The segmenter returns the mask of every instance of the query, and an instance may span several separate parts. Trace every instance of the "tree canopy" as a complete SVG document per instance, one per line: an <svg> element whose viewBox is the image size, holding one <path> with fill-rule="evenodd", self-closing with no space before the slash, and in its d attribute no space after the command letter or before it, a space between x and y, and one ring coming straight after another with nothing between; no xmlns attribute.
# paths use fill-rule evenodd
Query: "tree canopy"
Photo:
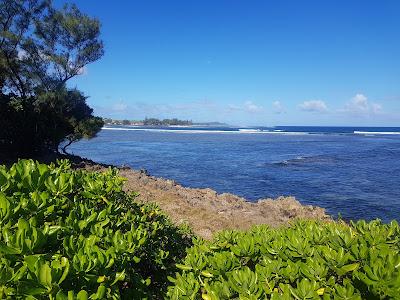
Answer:
<svg viewBox="0 0 400 300"><path fill-rule="evenodd" d="M20 96L29 96L39 92L56 90L62 88L67 81L73 77L82 73L86 65L99 59L103 54L103 42L99 39L100 29L100 21L84 14L74 5L66 5L61 10L57 10L52 6L50 1L36 0L0 0L0 44L1 48L0 57L2 76L1 87L3 91L11 92Z"/></svg>
<svg viewBox="0 0 400 300"><path fill-rule="evenodd" d="M67 140L67 145L84 137L91 138L99 131L103 124L102 119L93 116L92 110L86 103L87 97L77 89L68 89L66 85L67 81L75 76L83 73L86 65L99 59L104 53L103 44L100 38L100 21L83 13L74 5L66 5L60 9L54 8L50 0L0 0L0 126L0 150L16 153L31 153L45 150L50 151L57 151L60 143Z"/></svg>

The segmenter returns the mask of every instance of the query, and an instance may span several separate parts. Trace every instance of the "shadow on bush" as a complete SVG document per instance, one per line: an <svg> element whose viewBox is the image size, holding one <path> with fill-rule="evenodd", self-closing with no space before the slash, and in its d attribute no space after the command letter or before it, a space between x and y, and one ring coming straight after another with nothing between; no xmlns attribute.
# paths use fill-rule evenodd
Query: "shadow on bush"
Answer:
<svg viewBox="0 0 400 300"><path fill-rule="evenodd" d="M22 160L8 168L0 166L0 298L59 299L153 299L161 299L166 290L168 283L167 277L173 275L177 265L185 255L185 249L191 245L191 232L186 228L178 228L155 206L138 204L134 201L135 195L122 192L123 178L119 177L115 168L103 173L72 170L68 161L47 165L28 160Z"/></svg>

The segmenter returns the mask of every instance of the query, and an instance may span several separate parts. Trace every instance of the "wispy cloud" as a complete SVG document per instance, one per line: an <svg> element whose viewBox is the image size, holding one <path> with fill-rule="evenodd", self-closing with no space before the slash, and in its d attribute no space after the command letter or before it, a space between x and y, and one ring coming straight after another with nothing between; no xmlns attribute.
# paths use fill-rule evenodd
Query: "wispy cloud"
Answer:
<svg viewBox="0 0 400 300"><path fill-rule="evenodd" d="M329 111L328 110L328 108L325 102L321 100L312 100L308 101L304 101L301 105L300 103L299 107L302 111L313 112L317 112L321 113Z"/></svg>
<svg viewBox="0 0 400 300"><path fill-rule="evenodd" d="M238 111L242 110L242 107L238 105L234 104L228 104L227 109L229 111Z"/></svg>
<svg viewBox="0 0 400 300"><path fill-rule="evenodd" d="M118 102L112 105L111 109L115 112L123 112L127 110L128 109L128 105L122 101Z"/></svg>
<svg viewBox="0 0 400 300"><path fill-rule="evenodd" d="M119 118L134 118L155 117L159 118L176 117L187 118L190 116L195 116L202 113L223 111L222 107L217 106L214 102L206 100L199 100L187 102L175 103L150 103L138 101L129 103L123 100L112 102L109 96L105 97L111 103L106 106L95 106L96 113L105 116Z"/></svg>
<svg viewBox="0 0 400 300"><path fill-rule="evenodd" d="M274 113L279 114L285 113L285 110L281 102L279 101L274 101L272 104Z"/></svg>
<svg viewBox="0 0 400 300"><path fill-rule="evenodd" d="M378 114L378 113L382 112L383 108L381 104L376 103L372 103L371 106L372 111L374 114Z"/></svg>
<svg viewBox="0 0 400 300"><path fill-rule="evenodd" d="M259 113L263 111L265 109L260 105L256 104L252 101L246 101L242 104L230 104L227 106L227 110L230 111L234 111L250 113Z"/></svg>
<svg viewBox="0 0 400 300"><path fill-rule="evenodd" d="M173 103L152 103L136 101L137 102L130 102L122 99L114 102L109 97L105 97L110 104L106 106L95 106L95 113L101 116L114 118L141 119L146 117L167 118L177 117L183 119L191 119L199 121L212 121L216 120L220 121L233 122L237 120L244 120L250 116L253 121L258 118L263 117L265 110L263 106L250 100L231 104L218 102L206 99L202 99L191 101L185 101Z"/></svg>
<svg viewBox="0 0 400 300"><path fill-rule="evenodd" d="M357 115L367 115L378 114L383 111L381 110L383 109L381 104L371 102L370 103L368 99L364 94L358 93L347 103L346 104L344 109L338 111L340 111L345 112Z"/></svg>
<svg viewBox="0 0 400 300"><path fill-rule="evenodd" d="M245 110L250 113L257 113L263 111L263 107L258 105L257 105L251 101L246 101L244 104Z"/></svg>
<svg viewBox="0 0 400 300"><path fill-rule="evenodd" d="M351 101L346 104L346 110L354 112L365 112L369 111L369 107L368 100L366 96L362 94L356 94L351 100Z"/></svg>

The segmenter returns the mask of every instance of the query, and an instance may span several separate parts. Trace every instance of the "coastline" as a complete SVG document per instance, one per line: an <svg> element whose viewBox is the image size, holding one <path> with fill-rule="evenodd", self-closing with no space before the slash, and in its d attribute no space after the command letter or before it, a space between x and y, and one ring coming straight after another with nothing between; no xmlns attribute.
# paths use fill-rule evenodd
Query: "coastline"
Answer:
<svg viewBox="0 0 400 300"><path fill-rule="evenodd" d="M74 168L101 172L106 170L110 167L117 168L120 175L126 179L124 186L125 192L138 192L136 200L143 203L155 203L168 215L175 224L188 224L195 234L206 239L211 239L214 233L226 229L231 230L235 229L245 230L254 225L265 224L274 227L284 226L294 219L312 219L329 221L333 219L321 207L301 204L295 197L284 197L261 199L255 202L249 201L242 197L229 193L218 194L215 190L208 188L195 188L185 187L173 180L152 176L145 170L136 170L126 166L119 166L103 164L74 155L53 154L32 158L46 164L54 162L58 159L66 159L70 160ZM0 164L10 165L14 161L1 159Z"/></svg>
<svg viewBox="0 0 400 300"><path fill-rule="evenodd" d="M275 199L261 199L256 202L251 202L234 194L226 193L219 194L215 191L209 188L200 189L184 187L172 180L154 177L142 172L129 169L121 169L120 174L127 179L124 186L127 191L135 191L139 193L138 200L145 203L153 202L157 203L163 211L167 213L176 224L188 223L196 234L208 239L216 232L225 229L234 229L245 230L256 224L265 224L275 227L286 224L291 220L298 218L303 219L315 219L326 220L330 219L323 208L303 205L293 197L279 197Z"/></svg>
<svg viewBox="0 0 400 300"><path fill-rule="evenodd" d="M232 229L245 230L256 224L266 224L272 227L282 226L295 219L315 219L328 221L333 219L326 213L324 208L302 204L293 197L279 197L275 199L261 199L256 202L251 202L242 197L228 193L219 194L210 188L191 188L182 186L173 180L151 176L144 170L135 170L125 166L120 167L112 166L119 169L120 175L126 179L124 186L125 192L138 192L137 201L144 203L155 203L177 224L187 223L195 234L206 239L211 239L214 233L224 229ZM109 166L98 164L89 160L83 160L75 167L95 171L105 171Z"/></svg>

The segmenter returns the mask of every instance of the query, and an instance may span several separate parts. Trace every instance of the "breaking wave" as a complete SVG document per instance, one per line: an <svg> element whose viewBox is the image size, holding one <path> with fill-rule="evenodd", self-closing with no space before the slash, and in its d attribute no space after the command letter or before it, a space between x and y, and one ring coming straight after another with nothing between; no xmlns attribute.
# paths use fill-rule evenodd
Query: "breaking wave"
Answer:
<svg viewBox="0 0 400 300"><path fill-rule="evenodd" d="M151 128L141 128L137 127L137 128L128 127L124 128L120 127L103 127L102 130L128 131L137 131L160 132L183 133L198 134L205 133L205 134L209 133L215 134L215 133L219 134L223 133L224 134L269 134L292 135L307 135L311 133L305 132L296 132L274 131L269 131L258 129L244 129L226 130L204 129L173 129Z"/></svg>

